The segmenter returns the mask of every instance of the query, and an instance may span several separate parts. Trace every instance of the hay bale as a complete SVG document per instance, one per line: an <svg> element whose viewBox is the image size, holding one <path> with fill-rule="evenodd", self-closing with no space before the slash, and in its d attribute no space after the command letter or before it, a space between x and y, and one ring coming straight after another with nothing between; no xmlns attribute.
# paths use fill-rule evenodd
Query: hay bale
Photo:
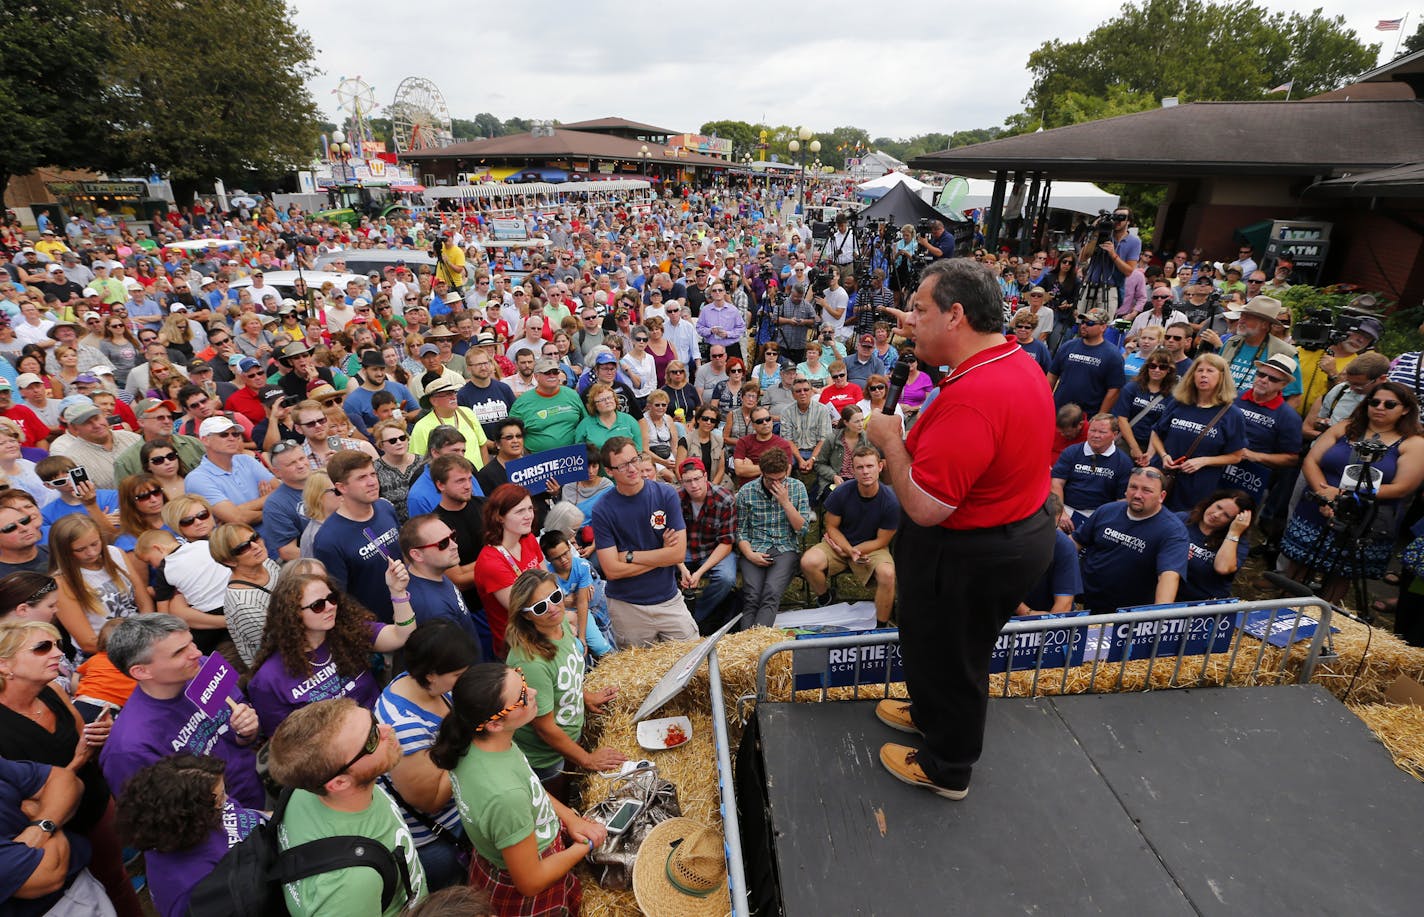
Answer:
<svg viewBox="0 0 1424 917"><path fill-rule="evenodd" d="M1390 752L1397 766L1417 779L1424 781L1424 710L1417 706L1370 703L1350 705L1350 709L1366 723Z"/></svg>
<svg viewBox="0 0 1424 917"><path fill-rule="evenodd" d="M683 815L721 829L716 758L706 664L699 667L681 694L653 716L687 715L692 723L692 739L677 748L650 753L637 745L634 715L652 689L680 658L697 644L693 640L619 651L604 658L586 679L586 689L595 690L616 685L620 691L601 716L589 717L585 735L585 745L614 747L632 759L649 758L657 764L660 775L676 785ZM740 740L743 726L737 716L736 698L755 693L756 664L763 649L786 638L785 632L765 627L724 636L717 644L728 730L733 749ZM585 868L581 874L584 885L583 913L592 917L633 917L640 914L632 892L601 888ZM607 797L612 783L600 774L580 774L574 778L584 809ZM783 654L773 661L767 680L772 696L785 697L789 694L791 675L790 654Z"/></svg>

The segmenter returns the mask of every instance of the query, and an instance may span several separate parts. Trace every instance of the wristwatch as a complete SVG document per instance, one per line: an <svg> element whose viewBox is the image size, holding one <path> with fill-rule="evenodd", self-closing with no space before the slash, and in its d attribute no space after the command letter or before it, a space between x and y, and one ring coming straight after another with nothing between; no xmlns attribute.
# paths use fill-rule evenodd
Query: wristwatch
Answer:
<svg viewBox="0 0 1424 917"><path fill-rule="evenodd" d="M58 824L52 820L48 819L40 819L29 822L29 827L38 827L43 831L50 835L54 835L59 828Z"/></svg>
<svg viewBox="0 0 1424 917"><path fill-rule="evenodd" d="M624 557L625 563L630 564L634 564L634 551L631 549L626 551Z"/></svg>

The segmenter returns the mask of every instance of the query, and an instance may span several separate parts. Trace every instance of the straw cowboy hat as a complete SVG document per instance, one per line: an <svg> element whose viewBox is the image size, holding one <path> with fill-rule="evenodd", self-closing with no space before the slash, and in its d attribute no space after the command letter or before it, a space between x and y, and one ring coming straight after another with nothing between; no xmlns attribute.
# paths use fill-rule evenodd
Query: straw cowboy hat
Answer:
<svg viewBox="0 0 1424 917"><path fill-rule="evenodd" d="M649 832L639 849L634 865L632 883L639 909L648 917L720 917L730 911L723 836L718 832L690 818L672 818L657 825Z"/></svg>

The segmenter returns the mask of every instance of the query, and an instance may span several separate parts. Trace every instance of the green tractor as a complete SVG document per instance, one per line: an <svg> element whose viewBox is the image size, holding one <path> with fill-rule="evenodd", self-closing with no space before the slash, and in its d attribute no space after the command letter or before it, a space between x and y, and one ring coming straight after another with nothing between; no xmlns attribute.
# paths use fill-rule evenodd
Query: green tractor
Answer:
<svg viewBox="0 0 1424 917"><path fill-rule="evenodd" d="M333 220L353 227L358 226L362 217L408 217L425 209L424 205L411 199L419 196L417 191L397 191L387 186L370 186L358 184L341 184L326 189L330 207L315 214L318 218Z"/></svg>

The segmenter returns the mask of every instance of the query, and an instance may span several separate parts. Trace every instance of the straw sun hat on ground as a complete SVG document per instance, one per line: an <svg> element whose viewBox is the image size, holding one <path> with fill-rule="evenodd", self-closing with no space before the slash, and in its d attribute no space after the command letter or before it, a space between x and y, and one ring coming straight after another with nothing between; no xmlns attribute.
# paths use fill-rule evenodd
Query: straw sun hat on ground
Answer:
<svg viewBox="0 0 1424 917"><path fill-rule="evenodd" d="M633 872L633 888L639 908L649 917L720 917L730 911L723 837L716 831L690 818L672 818L657 825L649 832L638 851Z"/></svg>

